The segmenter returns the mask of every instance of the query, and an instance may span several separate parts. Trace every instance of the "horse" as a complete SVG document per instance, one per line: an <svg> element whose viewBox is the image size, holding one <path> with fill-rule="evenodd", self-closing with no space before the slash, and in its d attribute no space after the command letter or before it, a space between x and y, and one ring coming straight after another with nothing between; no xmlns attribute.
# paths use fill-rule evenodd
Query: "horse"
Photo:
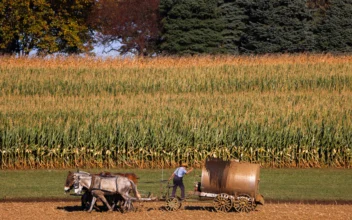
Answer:
<svg viewBox="0 0 352 220"><path fill-rule="evenodd" d="M90 208L87 212L91 212L98 197L108 208L111 212L113 209L107 201L104 195L120 195L125 201L124 205L124 209L130 210L132 205L132 201L137 199L130 196L129 193L132 188L134 195L137 197L138 201L141 197L139 193L135 184L130 180L127 177L119 176L104 177L95 175L93 177L92 175L88 176L76 175L78 176L74 176L75 181L74 185L76 185L79 187L75 187L75 193L80 194L84 188L89 189L93 197Z"/></svg>
<svg viewBox="0 0 352 220"><path fill-rule="evenodd" d="M134 173L116 173L106 172L104 171L98 174L92 174L82 171L73 172L69 171L65 182L65 192L67 193L73 188L74 184L74 175L87 175L106 176L106 177L110 176L115 176L117 175L124 176L131 180L137 185L139 177ZM91 205L91 202L93 198L93 196L89 190L85 188L85 192L81 197L81 204L83 209L89 209ZM115 204L120 203L122 203L123 198L122 197L118 195L119 196L114 196L108 197L108 200ZM96 206L93 206L97 209L100 209Z"/></svg>
<svg viewBox="0 0 352 220"><path fill-rule="evenodd" d="M74 180L75 176L90 176L91 174L87 172L82 171L74 172L69 171L67 176L66 179L64 189L65 193L68 193L74 186Z"/></svg>
<svg viewBox="0 0 352 220"><path fill-rule="evenodd" d="M67 176L66 179L64 189L65 192L69 192L71 188L72 189L74 181L73 175L98 175L104 177L115 176L117 175L126 177L131 180L137 185L139 177L134 173L116 173L106 172L104 171L98 174L91 174L87 172L81 171L73 172L69 171Z"/></svg>

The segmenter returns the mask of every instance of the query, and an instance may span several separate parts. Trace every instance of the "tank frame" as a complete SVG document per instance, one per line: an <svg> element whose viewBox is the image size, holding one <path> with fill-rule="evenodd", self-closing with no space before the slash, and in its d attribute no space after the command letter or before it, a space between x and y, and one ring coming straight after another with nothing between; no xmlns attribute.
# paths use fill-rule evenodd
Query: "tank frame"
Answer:
<svg viewBox="0 0 352 220"><path fill-rule="evenodd" d="M245 163L235 160L225 161L213 158L206 160L202 172L201 182L195 183L195 189L193 195L198 196L198 200L202 200L202 198L211 199L213 200L213 206L217 212L228 212L232 210L239 212L249 212L255 210L258 204L264 205L264 198L259 192L259 184L260 180L259 178L260 166L257 164ZM178 210L182 205L182 201L177 197L175 198L166 198L166 209L170 211Z"/></svg>

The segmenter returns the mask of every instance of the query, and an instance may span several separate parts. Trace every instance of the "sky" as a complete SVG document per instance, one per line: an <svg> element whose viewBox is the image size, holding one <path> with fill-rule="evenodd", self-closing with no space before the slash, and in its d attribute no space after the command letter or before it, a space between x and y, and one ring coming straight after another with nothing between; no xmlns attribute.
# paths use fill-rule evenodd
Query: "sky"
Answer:
<svg viewBox="0 0 352 220"><path fill-rule="evenodd" d="M104 58L109 58L119 56L119 52L115 51L113 51L107 52L112 48L110 47L118 48L121 44L118 42L116 42L109 47L105 47L100 44L98 44L94 45L94 49L91 51L93 52L97 55L96 56Z"/></svg>
<svg viewBox="0 0 352 220"><path fill-rule="evenodd" d="M98 43L93 45L94 49L90 52L93 52L97 57L104 58L111 58L120 56L120 53L115 50L110 51L110 50L113 46L115 49L120 47L121 44L120 43L116 41L115 43L111 44L111 46L107 46L105 47L100 43ZM29 56L36 56L37 50L32 50L29 54ZM128 56L132 56L130 55L125 55Z"/></svg>

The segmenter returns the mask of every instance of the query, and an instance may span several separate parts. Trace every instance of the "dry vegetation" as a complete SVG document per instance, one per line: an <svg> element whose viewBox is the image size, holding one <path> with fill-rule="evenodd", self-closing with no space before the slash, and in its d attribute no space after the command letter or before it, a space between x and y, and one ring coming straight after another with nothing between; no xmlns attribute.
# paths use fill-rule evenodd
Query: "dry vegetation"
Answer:
<svg viewBox="0 0 352 220"><path fill-rule="evenodd" d="M124 58L102 59L94 57L67 57L45 58L36 57L30 58L25 57L17 58L6 56L1 57L0 62L0 66L3 68L12 68L16 67L29 68L75 68L79 69L92 68L102 69L119 68L174 68L205 67L215 67L223 65L232 65L239 66L248 65L252 66L263 65L294 64L317 64L321 63L328 64L343 64L352 62L352 56L314 55L268 55L266 56L239 56L235 57L231 56L214 56L186 57L170 57L148 58L142 58L134 59Z"/></svg>
<svg viewBox="0 0 352 220"><path fill-rule="evenodd" d="M141 59L103 59L74 57L42 58L22 58L0 57L0 126L1 168L26 168L103 167L131 166L136 167L167 167L175 165L179 159L186 160L195 166L200 165L208 155L225 158L237 158L273 167L352 167L352 56L308 55L283 55L277 56L243 57L197 57Z"/></svg>

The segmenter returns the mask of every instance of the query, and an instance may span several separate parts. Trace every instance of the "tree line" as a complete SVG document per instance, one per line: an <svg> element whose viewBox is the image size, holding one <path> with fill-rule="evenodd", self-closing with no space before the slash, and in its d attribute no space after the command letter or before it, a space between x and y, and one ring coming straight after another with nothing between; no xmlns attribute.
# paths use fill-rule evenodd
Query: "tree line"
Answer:
<svg viewBox="0 0 352 220"><path fill-rule="evenodd" d="M352 52L352 0L197 0L193 1L185 0L63 0L59 1L51 0L0 0L0 54L16 54L25 55L34 50L39 55L53 54L58 52L68 54L89 53L92 49L93 44L99 42L105 45L109 45L117 41L121 43L121 47L111 49L118 50L121 54L132 53L136 55L147 56L162 54L167 55L220 54L248 54L322 52L337 53Z"/></svg>

